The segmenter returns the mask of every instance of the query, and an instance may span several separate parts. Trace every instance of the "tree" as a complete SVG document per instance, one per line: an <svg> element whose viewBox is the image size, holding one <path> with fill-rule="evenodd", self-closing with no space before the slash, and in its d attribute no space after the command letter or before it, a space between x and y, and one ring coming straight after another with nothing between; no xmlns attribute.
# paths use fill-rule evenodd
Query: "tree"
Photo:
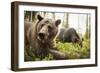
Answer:
<svg viewBox="0 0 100 73"><path fill-rule="evenodd" d="M35 19L35 15L36 17L37 12L33 11L25 11L24 14L24 19L28 21L33 22Z"/></svg>
<svg viewBox="0 0 100 73"><path fill-rule="evenodd" d="M52 17L55 21L55 14L56 13L52 12Z"/></svg>
<svg viewBox="0 0 100 73"><path fill-rule="evenodd" d="M64 27L68 28L69 26L69 21L68 23L69 19L68 21L69 15L69 13L64 13L63 24Z"/></svg>
<svg viewBox="0 0 100 73"><path fill-rule="evenodd" d="M78 26L77 24L78 28L78 32L81 37L82 35L82 26L81 28L82 24L80 23L80 19L81 21L82 19L83 14L82 16L79 14L77 14L78 18L77 21L78 19Z"/></svg>
<svg viewBox="0 0 100 73"><path fill-rule="evenodd" d="M86 18L86 30L85 37L86 39L90 38L90 17L87 13Z"/></svg>
<svg viewBox="0 0 100 73"><path fill-rule="evenodd" d="M69 19L69 13L66 13L66 28L70 27L69 26L69 22L68 17Z"/></svg>

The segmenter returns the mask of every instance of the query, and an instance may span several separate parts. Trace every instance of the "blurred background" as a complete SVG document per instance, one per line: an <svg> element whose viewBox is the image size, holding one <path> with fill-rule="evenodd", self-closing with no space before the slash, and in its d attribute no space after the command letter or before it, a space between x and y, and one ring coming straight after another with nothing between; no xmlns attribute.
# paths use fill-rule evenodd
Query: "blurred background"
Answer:
<svg viewBox="0 0 100 73"><path fill-rule="evenodd" d="M90 18L91 18L90 14L86 14L76 13L64 13L50 12L42 12L38 11L40 12L30 11L25 11L25 14L24 19L27 21L33 22L37 20L37 17L36 17L38 14L45 18L45 17L55 19L53 20L60 19L61 19L61 26L60 24L59 29L63 27L66 28L73 28L77 31L80 36L88 38L90 37Z"/></svg>

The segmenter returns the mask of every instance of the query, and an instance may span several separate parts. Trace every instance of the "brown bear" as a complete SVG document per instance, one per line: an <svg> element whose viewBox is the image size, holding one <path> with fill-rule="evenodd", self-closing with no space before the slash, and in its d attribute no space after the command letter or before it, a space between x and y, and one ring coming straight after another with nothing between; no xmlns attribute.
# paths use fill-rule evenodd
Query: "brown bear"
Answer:
<svg viewBox="0 0 100 73"><path fill-rule="evenodd" d="M33 55L38 58L38 57L42 60L46 55L47 57L49 53L52 54L53 58L57 60L67 59L65 58L67 58L66 54L61 52L55 47L54 42L55 41L53 41L56 36L58 32L58 26L61 22L61 21L60 19L56 20L55 20L48 18L44 18L39 15L37 15L38 22L37 20L36 23L27 22L27 21L24 22L25 26L25 34L24 32L25 36L24 34L25 38L25 61L28 61L32 59L29 58L29 54L32 58ZM29 52L32 52L31 55L27 52L29 48L28 46L31 46L32 50Z"/></svg>

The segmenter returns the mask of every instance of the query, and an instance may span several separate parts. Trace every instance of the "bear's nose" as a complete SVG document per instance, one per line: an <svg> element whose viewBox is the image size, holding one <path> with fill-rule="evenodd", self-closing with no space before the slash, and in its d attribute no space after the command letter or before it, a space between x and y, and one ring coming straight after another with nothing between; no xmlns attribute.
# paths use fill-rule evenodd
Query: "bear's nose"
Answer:
<svg viewBox="0 0 100 73"><path fill-rule="evenodd" d="M40 39L44 39L45 35L44 33L38 33L38 35Z"/></svg>

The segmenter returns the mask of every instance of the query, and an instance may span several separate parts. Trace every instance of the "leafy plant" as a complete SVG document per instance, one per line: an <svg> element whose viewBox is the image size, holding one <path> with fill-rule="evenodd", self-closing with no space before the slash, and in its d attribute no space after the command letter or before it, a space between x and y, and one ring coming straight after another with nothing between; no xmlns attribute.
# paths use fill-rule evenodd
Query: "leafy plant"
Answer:
<svg viewBox="0 0 100 73"><path fill-rule="evenodd" d="M79 44L75 43L64 43L60 41L57 41L56 45L59 51L64 52L65 52L68 57L68 59L83 59L90 58L90 40L88 39L84 39L82 48ZM32 51L35 50L31 47L27 48L26 52L27 50L27 54L25 51L25 55L29 54L28 55L27 57L26 55L27 59L28 59L32 61L40 61L41 59L39 57L37 58ZM47 57L46 55L44 59L41 60L47 60L45 61L50 60L54 60L52 54L49 53Z"/></svg>

